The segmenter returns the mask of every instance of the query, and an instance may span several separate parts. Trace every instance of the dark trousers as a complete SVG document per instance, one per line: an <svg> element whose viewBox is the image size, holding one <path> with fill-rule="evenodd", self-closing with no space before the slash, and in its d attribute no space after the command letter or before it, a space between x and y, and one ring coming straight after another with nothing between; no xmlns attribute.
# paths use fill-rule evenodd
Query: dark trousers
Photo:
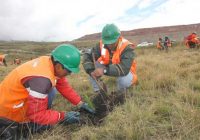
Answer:
<svg viewBox="0 0 200 140"><path fill-rule="evenodd" d="M30 134L31 135L37 133L42 133L43 131L51 129L52 126L48 125L42 125L35 123L31 122L27 123L18 123L8 119L4 118L0 118L0 140L19 140L23 139L27 140ZM55 88L53 89L52 89L48 95L48 109L50 109L52 105L53 100L55 96L56 92Z"/></svg>
<svg viewBox="0 0 200 140"><path fill-rule="evenodd" d="M29 136L36 133L42 133L44 131L52 129L50 125L41 125L34 123L25 123L21 124L16 122L14 122L10 120L1 118L0 121L1 125L0 126L0 140L25 140L29 139Z"/></svg>
<svg viewBox="0 0 200 140"><path fill-rule="evenodd" d="M0 139L3 140L15 140L28 139L28 135L27 130L29 129L25 129L26 125L24 124L20 124L16 122L3 118L0 118Z"/></svg>
<svg viewBox="0 0 200 140"><path fill-rule="evenodd" d="M195 42L189 41L188 40L188 44L190 48L195 48L197 44Z"/></svg>

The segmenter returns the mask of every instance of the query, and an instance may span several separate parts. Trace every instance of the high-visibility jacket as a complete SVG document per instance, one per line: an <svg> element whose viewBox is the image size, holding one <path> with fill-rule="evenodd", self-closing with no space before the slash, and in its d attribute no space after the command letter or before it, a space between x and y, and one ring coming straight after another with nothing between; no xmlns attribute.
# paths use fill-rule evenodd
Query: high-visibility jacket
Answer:
<svg viewBox="0 0 200 140"><path fill-rule="evenodd" d="M3 54L4 55L0 55L0 62L3 62L4 58L5 60L5 55Z"/></svg>
<svg viewBox="0 0 200 140"><path fill-rule="evenodd" d="M163 42L159 41L157 43L157 48L160 49L162 48L162 44L161 43Z"/></svg>
<svg viewBox="0 0 200 140"><path fill-rule="evenodd" d="M104 44L103 44L101 39L100 44L101 55L98 59L97 61L102 64L105 65L107 65L111 63L114 64L118 64L122 61L121 60L120 58L123 51L128 45L132 45L132 43L125 39L126 38L121 37L120 36L118 45L116 49L113 53L113 55L111 59L110 56L109 52L105 47L104 49ZM131 73L134 74L133 82L131 83L136 84L137 82L136 67L136 62L137 61L133 60L130 70Z"/></svg>
<svg viewBox="0 0 200 140"><path fill-rule="evenodd" d="M0 85L0 117L8 118L9 119L18 122L24 122L28 121L27 114L26 116L27 110L27 99L29 95L28 91L27 90L23 85L23 79L26 78L34 76L39 77L44 77L50 79L52 86L55 86L56 82L56 78L54 75L54 69L50 57L46 56L44 56L39 58L28 62L20 66L15 69L4 79Z"/></svg>
<svg viewBox="0 0 200 140"><path fill-rule="evenodd" d="M17 59L14 59L14 64L18 65L21 64L21 60L19 58L15 58Z"/></svg>
<svg viewBox="0 0 200 140"><path fill-rule="evenodd" d="M192 34L188 36L187 39L189 41L196 43L198 42L198 38L196 34Z"/></svg>

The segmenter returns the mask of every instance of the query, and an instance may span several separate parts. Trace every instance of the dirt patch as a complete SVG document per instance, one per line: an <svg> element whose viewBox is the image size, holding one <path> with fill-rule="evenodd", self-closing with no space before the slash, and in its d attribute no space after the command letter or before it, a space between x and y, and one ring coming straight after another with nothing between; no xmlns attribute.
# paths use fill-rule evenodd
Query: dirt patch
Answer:
<svg viewBox="0 0 200 140"><path fill-rule="evenodd" d="M103 120L109 113L110 112L115 108L113 107L123 104L125 101L125 97L126 93L122 92L112 92L111 94L107 95L103 92L99 93L101 94L96 95L92 101L95 107L96 112L93 116L93 114L89 114L86 112L82 110L80 110L81 116L81 123L83 124L87 124L98 125L103 122Z"/></svg>

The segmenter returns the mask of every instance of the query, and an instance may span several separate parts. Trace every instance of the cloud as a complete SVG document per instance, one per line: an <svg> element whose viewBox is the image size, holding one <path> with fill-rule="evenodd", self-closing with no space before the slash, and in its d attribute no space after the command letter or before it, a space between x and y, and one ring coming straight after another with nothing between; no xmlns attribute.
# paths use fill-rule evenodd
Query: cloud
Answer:
<svg viewBox="0 0 200 140"><path fill-rule="evenodd" d="M63 41L76 39L84 35L93 33L100 32L106 23L115 23L122 30L129 30L138 28L162 26L184 24L200 23L200 19L198 16L199 11L198 4L200 3L198 0L194 0L191 2L187 0L127 0L123 1L119 0L86 0L82 1L78 0L28 0L1 0L0 11L0 40L23 40L46 41Z"/></svg>
<svg viewBox="0 0 200 140"><path fill-rule="evenodd" d="M185 0L171 0L167 2L159 7L156 8L156 12L146 19L141 23L138 23L137 27L142 27L147 26L147 22L149 27L161 26L180 25L186 24L199 23L200 21L200 19L193 15L196 15L196 13L199 13L198 6L199 1L197 0L192 1L192 2Z"/></svg>

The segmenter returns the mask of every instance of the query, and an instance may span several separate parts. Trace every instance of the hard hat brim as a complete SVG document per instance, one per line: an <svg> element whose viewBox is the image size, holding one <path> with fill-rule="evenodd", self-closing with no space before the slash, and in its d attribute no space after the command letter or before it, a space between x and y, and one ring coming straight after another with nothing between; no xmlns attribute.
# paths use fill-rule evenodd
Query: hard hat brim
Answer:
<svg viewBox="0 0 200 140"><path fill-rule="evenodd" d="M102 39L103 44L109 44L107 45L112 44L116 42L118 38L110 40L108 40Z"/></svg>
<svg viewBox="0 0 200 140"><path fill-rule="evenodd" d="M70 68L66 66L64 66L65 68L69 70L73 73L78 73L80 70L79 66L78 68Z"/></svg>

